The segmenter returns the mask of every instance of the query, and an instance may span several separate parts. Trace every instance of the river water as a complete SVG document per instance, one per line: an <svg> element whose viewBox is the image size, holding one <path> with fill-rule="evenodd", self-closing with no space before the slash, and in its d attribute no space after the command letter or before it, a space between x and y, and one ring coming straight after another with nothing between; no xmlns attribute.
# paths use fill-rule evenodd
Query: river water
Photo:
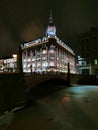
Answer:
<svg viewBox="0 0 98 130"><path fill-rule="evenodd" d="M23 109L21 109L18 111L13 113L11 116L12 117L10 122L6 125L6 124L2 126L2 130L22 130L20 129L27 130L98 130L98 86L94 86L80 85L76 85L71 87L59 86L54 86L48 87L50 86L44 88L40 88L37 90L31 92L33 93L30 93L32 97L32 101L33 99L35 102L33 105Z"/></svg>

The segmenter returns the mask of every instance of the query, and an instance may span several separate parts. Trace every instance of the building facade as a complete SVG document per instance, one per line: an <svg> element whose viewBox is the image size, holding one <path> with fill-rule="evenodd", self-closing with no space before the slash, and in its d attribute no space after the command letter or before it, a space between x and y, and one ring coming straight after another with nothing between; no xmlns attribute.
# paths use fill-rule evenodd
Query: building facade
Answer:
<svg viewBox="0 0 98 130"><path fill-rule="evenodd" d="M91 28L90 31L87 32L80 35L79 40L80 40L79 44L80 42L79 46L79 50L78 55L79 53L78 61L78 65L79 71L82 75L83 74L98 75L98 28ZM79 58L80 57L82 58Z"/></svg>
<svg viewBox="0 0 98 130"><path fill-rule="evenodd" d="M63 72L67 73L68 69L67 66L69 62L70 66L70 71L71 73L75 73L76 71L75 55L72 49L70 48L56 36L56 27L53 22L52 13L50 13L49 23L47 28L46 31L46 36L43 37L33 41L27 42L21 44L22 54L22 60L23 68L23 72L35 72L39 73L49 71L56 71Z"/></svg>
<svg viewBox="0 0 98 130"><path fill-rule="evenodd" d="M17 66L18 68L17 63L17 54L14 54L10 56L2 57L0 60L0 72L17 72Z"/></svg>

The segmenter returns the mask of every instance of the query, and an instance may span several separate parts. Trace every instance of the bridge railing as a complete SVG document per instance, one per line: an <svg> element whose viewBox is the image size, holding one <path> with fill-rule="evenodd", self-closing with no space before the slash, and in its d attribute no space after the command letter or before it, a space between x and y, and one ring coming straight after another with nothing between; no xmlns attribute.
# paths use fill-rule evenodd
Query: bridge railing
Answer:
<svg viewBox="0 0 98 130"><path fill-rule="evenodd" d="M44 82L44 81L58 78L59 79L67 80L67 74L63 73L45 73L41 74L35 73L29 74L31 73L26 73L25 75L25 79L27 86L30 86L35 85L39 83Z"/></svg>
<svg viewBox="0 0 98 130"><path fill-rule="evenodd" d="M42 72L40 73L36 72L28 73L24 73L25 76L30 76L35 75L33 76L40 75L67 75L67 73L59 72L49 72L45 71L47 72Z"/></svg>

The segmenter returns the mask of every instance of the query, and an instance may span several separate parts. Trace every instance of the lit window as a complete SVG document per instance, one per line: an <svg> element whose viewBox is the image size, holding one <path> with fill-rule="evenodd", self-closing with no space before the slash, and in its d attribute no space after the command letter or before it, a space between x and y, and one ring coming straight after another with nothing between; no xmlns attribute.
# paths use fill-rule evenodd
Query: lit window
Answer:
<svg viewBox="0 0 98 130"><path fill-rule="evenodd" d="M42 50L44 51L41 53L45 54L46 52L46 50Z"/></svg>
<svg viewBox="0 0 98 130"><path fill-rule="evenodd" d="M54 62L50 62L50 66L54 66Z"/></svg>
<svg viewBox="0 0 98 130"><path fill-rule="evenodd" d="M98 62L96 58L94 61L94 64L98 64Z"/></svg>

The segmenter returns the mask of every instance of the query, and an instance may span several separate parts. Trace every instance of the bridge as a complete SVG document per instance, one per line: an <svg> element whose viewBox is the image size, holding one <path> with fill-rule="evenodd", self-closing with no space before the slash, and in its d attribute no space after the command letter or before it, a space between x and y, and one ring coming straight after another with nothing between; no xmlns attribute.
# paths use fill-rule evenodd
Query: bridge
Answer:
<svg viewBox="0 0 98 130"><path fill-rule="evenodd" d="M24 75L25 83L28 88L34 87L38 85L47 81L49 81L53 83L57 83L56 84L60 83L61 84L59 85L63 85L61 83L65 84L63 83L66 83L66 85L70 85L70 71L69 62L68 65L68 73L59 72L55 71L46 71L42 73L37 74L39 73L32 73L32 70L30 74L28 74Z"/></svg>
<svg viewBox="0 0 98 130"><path fill-rule="evenodd" d="M59 72L53 72L49 73L51 72L47 72L45 73L39 74L35 73L29 74L31 73L27 73L24 75L25 83L27 87L27 88L36 87L38 85L48 81L56 84L60 82L61 83L69 84L68 78L68 74Z"/></svg>
<svg viewBox="0 0 98 130"><path fill-rule="evenodd" d="M22 104L20 103L26 99L27 99L27 93L25 92L32 92L32 90L31 88L39 88L36 90L40 89L39 87L43 85L46 86L46 90L47 89L46 82L49 83L53 84L49 85L51 90L52 86L53 85L53 86L57 85L62 86L70 86L66 84L70 83L68 82L68 74L57 72L48 72L46 73L39 74L35 73L31 73L33 74L27 73L29 74L25 73L26 74L22 73L6 73L0 74L0 107L0 111L4 111L8 109L10 109L17 105L18 104ZM89 84L98 85L98 78L97 78L94 76L88 75L70 74L70 82L71 85L76 84ZM31 91L29 91L30 89Z"/></svg>

